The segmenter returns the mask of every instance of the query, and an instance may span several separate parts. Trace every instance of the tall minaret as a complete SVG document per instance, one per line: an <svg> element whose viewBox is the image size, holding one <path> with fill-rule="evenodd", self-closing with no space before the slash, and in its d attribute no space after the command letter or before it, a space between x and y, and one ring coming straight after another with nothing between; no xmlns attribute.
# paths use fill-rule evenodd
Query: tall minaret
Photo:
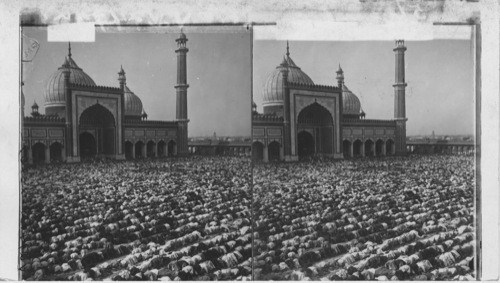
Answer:
<svg viewBox="0 0 500 283"><path fill-rule="evenodd" d="M118 79L121 92L120 107L120 114L121 112L120 118L122 127L118 129L121 137L123 137L123 135L124 129L123 129L125 122L125 96L126 78L126 74L124 70L122 65L120 66L120 70L118 73ZM117 155L117 159L125 159L125 155L124 151L125 147L125 141L122 139L119 144Z"/></svg>
<svg viewBox="0 0 500 283"><path fill-rule="evenodd" d="M396 40L395 44L396 46L393 50L395 53L395 84L393 85L395 94L394 99L394 117L396 121L396 136L395 153L399 155L406 155L406 120L407 122L405 107L405 89L407 85L405 82L405 64L404 55L406 48L404 44L404 40Z"/></svg>
<svg viewBox="0 0 500 283"><path fill-rule="evenodd" d="M65 148L66 160L70 163L79 161L77 155L78 150L76 149L77 141L73 141L73 134L72 111L72 99L70 87L70 64L67 56L63 65L64 90L65 100L66 105L65 108ZM69 42L68 45L68 55L72 54L71 53L71 47Z"/></svg>
<svg viewBox="0 0 500 283"><path fill-rule="evenodd" d="M187 83L187 62L186 57L188 50L186 43L188 40L186 36L181 30L180 36L176 40L178 48L175 52L177 53L177 83L175 87L176 91L176 119L178 123L177 154L180 155L184 155L188 154L188 149L187 145L188 141L188 128L187 99L187 90L189 86Z"/></svg>
<svg viewBox="0 0 500 283"><path fill-rule="evenodd" d="M284 128L283 129L283 153L285 161L290 161L294 159L298 159L298 153L292 151L292 138L293 140L292 134L290 120L291 122L292 113L290 113L290 102L291 104L289 93L290 93L288 85L289 68L288 67L289 50L288 41L287 42L287 50L286 57L281 64L284 68L282 71L282 85L284 102L283 117ZM264 155L265 162L269 161L268 160L268 154L266 148Z"/></svg>

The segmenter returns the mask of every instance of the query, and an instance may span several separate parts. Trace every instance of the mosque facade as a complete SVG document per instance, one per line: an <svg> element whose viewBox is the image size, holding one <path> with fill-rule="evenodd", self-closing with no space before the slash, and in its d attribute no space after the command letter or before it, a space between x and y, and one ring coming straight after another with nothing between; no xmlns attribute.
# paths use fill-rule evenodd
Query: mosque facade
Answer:
<svg viewBox="0 0 500 283"><path fill-rule="evenodd" d="M40 114L38 105L33 103L31 116L24 116L24 94L22 94L22 143L23 161L28 163L79 162L87 158L109 158L118 160L139 158L184 155L188 154L188 127L187 98L187 51L186 43L188 39L182 31L177 41L177 82L175 86L176 94L176 119L172 121L161 121L149 120L140 99L127 85L126 73L122 67L118 74L119 87L97 86L93 79L80 68L72 57L70 44L64 63L48 79L45 90L44 99L45 115Z"/></svg>
<svg viewBox="0 0 500 283"><path fill-rule="evenodd" d="M366 119L366 114L362 109L360 100L346 85L343 71L340 65L336 73L337 84L331 86L315 84L311 78L291 59L288 44L286 53L283 60L269 76L263 90L263 113L258 113L256 109L257 105L253 102L252 109L252 156L254 160L271 161L293 161L312 156L324 156L338 159L371 156L406 155L406 129L405 96L405 67L404 56L406 48L403 40L396 40L394 49L395 55L394 114L394 119L389 120L371 119Z"/></svg>

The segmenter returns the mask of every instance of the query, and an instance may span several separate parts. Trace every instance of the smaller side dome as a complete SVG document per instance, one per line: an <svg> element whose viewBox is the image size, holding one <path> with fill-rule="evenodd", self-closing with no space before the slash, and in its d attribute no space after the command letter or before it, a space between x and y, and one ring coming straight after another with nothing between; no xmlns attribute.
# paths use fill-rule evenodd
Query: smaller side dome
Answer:
<svg viewBox="0 0 500 283"><path fill-rule="evenodd" d="M343 115L354 115L358 116L361 112L361 104L359 98L346 87L345 84L342 87L343 110Z"/></svg>
<svg viewBox="0 0 500 283"><path fill-rule="evenodd" d="M128 87L129 86L125 86L124 96L125 108L125 116L132 116L141 117L143 109L142 101L141 101L139 97L132 92Z"/></svg>

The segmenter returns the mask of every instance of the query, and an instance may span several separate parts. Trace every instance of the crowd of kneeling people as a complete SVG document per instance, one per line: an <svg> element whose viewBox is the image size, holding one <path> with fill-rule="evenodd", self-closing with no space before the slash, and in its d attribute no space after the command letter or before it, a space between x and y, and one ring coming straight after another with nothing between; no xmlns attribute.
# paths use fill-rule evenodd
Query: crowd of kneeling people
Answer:
<svg viewBox="0 0 500 283"><path fill-rule="evenodd" d="M474 226L474 159L472 155L442 155L436 156L397 157L374 160L328 161L323 160L298 163L262 164L254 166L254 199L253 205L254 219L254 280L437 280L445 279L474 280L475 231Z"/></svg>
<svg viewBox="0 0 500 283"><path fill-rule="evenodd" d="M432 280L450 279L473 280L475 275L474 180L474 157L465 155L445 155L335 161L321 160L293 163L259 164L252 167L249 159L242 157L194 157L169 160L105 161L50 165L24 169L22 173L21 262L22 278L29 280L357 280Z"/></svg>
<svg viewBox="0 0 500 283"><path fill-rule="evenodd" d="M58 164L25 169L22 173L22 229L21 264L22 278L29 280L218 280L224 279L242 280L251 278L251 198L250 194L251 174L250 160L240 157L191 157L172 160L147 160L130 162L100 161L76 164Z"/></svg>

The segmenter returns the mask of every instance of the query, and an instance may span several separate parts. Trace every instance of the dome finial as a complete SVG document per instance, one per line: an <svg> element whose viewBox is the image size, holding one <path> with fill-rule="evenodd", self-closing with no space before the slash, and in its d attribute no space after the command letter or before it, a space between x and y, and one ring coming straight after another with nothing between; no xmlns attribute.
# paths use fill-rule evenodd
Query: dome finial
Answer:
<svg viewBox="0 0 500 283"><path fill-rule="evenodd" d="M338 87L341 88L344 86L344 74L342 69L340 65L340 63L339 62L339 67L337 71L336 70L337 75L336 78L338 83Z"/></svg>
<svg viewBox="0 0 500 283"><path fill-rule="evenodd" d="M183 27L181 27L179 36L180 37L175 40L178 44L178 47L182 47L184 48L186 47L186 43L188 40L186 35L183 31Z"/></svg>
<svg viewBox="0 0 500 283"><path fill-rule="evenodd" d="M71 53L71 44L72 43L68 42L68 55L71 59L72 54Z"/></svg>
<svg viewBox="0 0 500 283"><path fill-rule="evenodd" d="M290 54L289 49L289 42L287 39L287 48L286 46L287 53L286 51L286 55L288 58Z"/></svg>
<svg viewBox="0 0 500 283"><path fill-rule="evenodd" d="M70 64L67 56L65 56L65 60L63 64L64 69L65 68L69 68L70 66Z"/></svg>
<svg viewBox="0 0 500 283"><path fill-rule="evenodd" d="M285 55L283 55L283 60L280 66L284 67L288 69L289 65L289 60L288 60L289 58Z"/></svg>

